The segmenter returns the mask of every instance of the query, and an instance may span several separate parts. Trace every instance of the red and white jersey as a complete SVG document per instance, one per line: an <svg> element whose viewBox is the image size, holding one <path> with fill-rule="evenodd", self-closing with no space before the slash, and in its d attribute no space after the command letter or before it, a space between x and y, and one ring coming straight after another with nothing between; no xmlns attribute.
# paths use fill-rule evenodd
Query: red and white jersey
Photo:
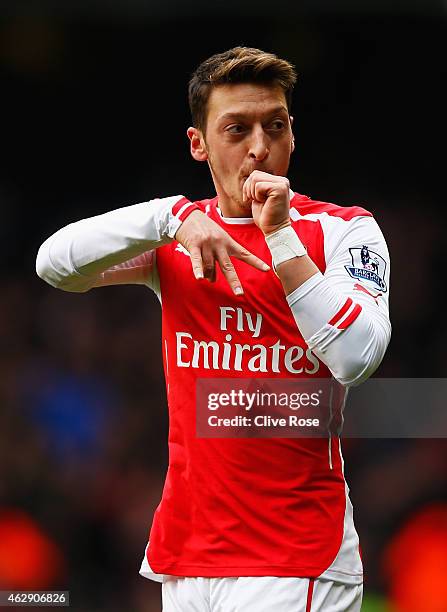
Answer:
<svg viewBox="0 0 447 612"><path fill-rule="evenodd" d="M216 283L195 280L188 252L172 238L190 204L179 198L154 204L151 218L141 204L124 209L72 224L48 240L40 255L39 274L53 285L75 291L85 291L92 287L121 282L145 283L157 293L162 305L162 340L169 412L169 465L161 501L155 513L141 574L162 580L163 575L218 577L235 576L287 576L320 577L353 584L362 582L362 567L338 438L197 438L195 385L198 378L301 378L334 376L348 385L364 380L378 365L389 340L388 297L389 293L389 255L382 235L370 212L358 207L343 208L294 193L290 206L291 224L324 277L324 288L319 277L311 279L286 298L274 270L265 273L233 258L245 294L236 297L218 268ZM270 264L271 256L262 233L251 219L223 219L216 199L194 203L248 250ZM353 356L364 356L358 374L351 375ZM332 291L320 308L317 292ZM256 358L260 345L267 349L262 360ZM349 367L338 375L338 367L347 362ZM371 330L377 330L378 341Z"/></svg>

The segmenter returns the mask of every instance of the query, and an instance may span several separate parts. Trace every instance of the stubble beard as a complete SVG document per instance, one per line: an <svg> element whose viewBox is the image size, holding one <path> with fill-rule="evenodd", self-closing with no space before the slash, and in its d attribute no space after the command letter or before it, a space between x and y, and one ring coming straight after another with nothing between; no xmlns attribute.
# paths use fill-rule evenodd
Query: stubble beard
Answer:
<svg viewBox="0 0 447 612"><path fill-rule="evenodd" d="M242 201L242 184L239 179L229 181L229 185L230 189L218 179L218 175L214 169L213 160L208 151L208 163L213 180L217 191L220 191L225 194L226 199L230 202L231 211L225 211L226 216L222 210L223 216L240 217L252 217L251 203Z"/></svg>
<svg viewBox="0 0 447 612"><path fill-rule="evenodd" d="M241 214L242 217L252 217L252 210L251 203L249 202L243 202L241 198L236 199L238 200L234 200L237 205L238 209L244 214Z"/></svg>
<svg viewBox="0 0 447 612"><path fill-rule="evenodd" d="M242 188L238 183L234 189L234 193L229 193L225 190L227 197L231 201L232 207L232 216L241 217L246 217L244 218L252 217L252 211L251 202L243 201L242 196Z"/></svg>

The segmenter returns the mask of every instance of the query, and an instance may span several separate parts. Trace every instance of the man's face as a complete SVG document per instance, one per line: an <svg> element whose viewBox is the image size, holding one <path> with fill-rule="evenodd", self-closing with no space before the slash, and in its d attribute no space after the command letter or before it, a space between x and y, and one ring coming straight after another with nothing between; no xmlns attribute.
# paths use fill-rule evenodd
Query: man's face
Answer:
<svg viewBox="0 0 447 612"><path fill-rule="evenodd" d="M260 84L227 84L213 88L208 103L208 111L206 133L202 140L219 199L220 206L225 216L251 216L251 203L242 202L242 187L246 179L254 169L283 177L287 174L291 152L293 151L293 136L285 95L282 88Z"/></svg>

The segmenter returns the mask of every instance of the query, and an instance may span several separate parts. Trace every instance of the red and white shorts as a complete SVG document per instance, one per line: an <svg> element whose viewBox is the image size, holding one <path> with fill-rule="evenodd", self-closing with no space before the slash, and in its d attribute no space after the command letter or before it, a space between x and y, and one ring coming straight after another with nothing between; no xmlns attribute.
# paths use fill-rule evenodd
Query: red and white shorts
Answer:
<svg viewBox="0 0 447 612"><path fill-rule="evenodd" d="M163 612L360 612L362 599L363 584L351 585L316 579L285 577L194 578L169 576L162 585Z"/></svg>

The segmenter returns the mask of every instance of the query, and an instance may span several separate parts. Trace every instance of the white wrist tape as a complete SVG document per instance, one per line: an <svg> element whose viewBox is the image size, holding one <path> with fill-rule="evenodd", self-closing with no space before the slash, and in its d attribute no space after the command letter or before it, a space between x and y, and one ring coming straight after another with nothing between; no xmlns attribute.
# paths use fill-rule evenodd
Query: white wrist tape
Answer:
<svg viewBox="0 0 447 612"><path fill-rule="evenodd" d="M293 228L289 226L281 229L264 237L272 255L272 261L275 272L278 265L293 258L303 256L307 254L306 248L304 246Z"/></svg>

